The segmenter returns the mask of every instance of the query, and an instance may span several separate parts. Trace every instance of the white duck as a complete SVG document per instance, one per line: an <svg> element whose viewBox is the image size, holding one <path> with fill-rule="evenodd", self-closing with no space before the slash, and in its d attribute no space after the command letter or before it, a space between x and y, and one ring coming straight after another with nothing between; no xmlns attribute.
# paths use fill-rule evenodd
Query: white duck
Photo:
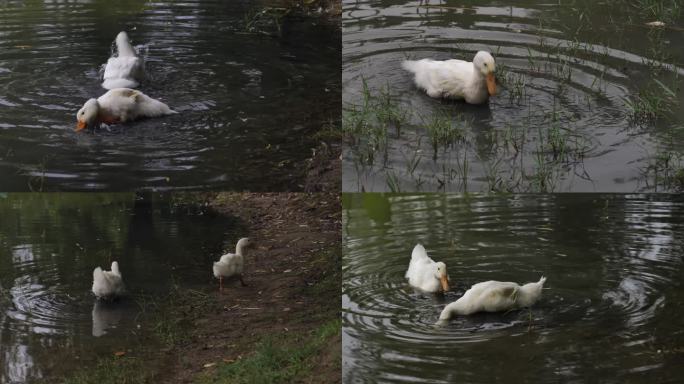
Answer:
<svg viewBox="0 0 684 384"><path fill-rule="evenodd" d="M222 256L218 262L214 262L213 269L214 276L220 280L220 290L223 290L223 278L226 278L234 276L238 276L242 285L245 286L242 275L244 266L244 256L246 247L251 245L249 238L241 238L237 243L235 253L228 253Z"/></svg>
<svg viewBox="0 0 684 384"><path fill-rule="evenodd" d="M457 315L470 315L479 312L497 312L518 309L531 306L539 300L541 296L543 286L546 278L542 277L537 283L528 283L522 286L512 282L487 281L475 284L460 298L456 301L447 305L440 315L440 321L448 320Z"/></svg>
<svg viewBox="0 0 684 384"><path fill-rule="evenodd" d="M471 104L481 104L485 102L496 93L495 62L490 53L483 51L478 51L472 62L453 59L444 61L437 61L429 59L425 59L414 61L408 60L401 63L404 69L411 72L415 75L414 81L418 87L425 90L430 97L439 98L445 98L462 99Z"/></svg>
<svg viewBox="0 0 684 384"><path fill-rule="evenodd" d="M114 261L111 265L111 271L104 271L99 267L95 268L93 272L93 280L92 291L97 298L104 299L114 299L120 296L124 293L125 289L119 267L118 262Z"/></svg>
<svg viewBox="0 0 684 384"><path fill-rule="evenodd" d="M77 113L77 126L76 131L80 131L90 126L102 123L111 124L132 121L140 118L155 117L178 113L172 110L165 104L146 95L139 91L127 88L118 88L108 91L103 95L96 99L89 99Z"/></svg>
<svg viewBox="0 0 684 384"><path fill-rule="evenodd" d="M116 36L117 55L109 58L105 68L103 79L102 87L109 90L117 88L136 88L142 80L144 76L144 64L142 59L136 56L136 53L129 41L127 33L122 31Z"/></svg>
<svg viewBox="0 0 684 384"><path fill-rule="evenodd" d="M445 292L449 290L449 283L446 266L443 262L435 262L429 258L425 249L422 245L418 244L413 248L410 264L405 276L408 280L410 285L427 292Z"/></svg>

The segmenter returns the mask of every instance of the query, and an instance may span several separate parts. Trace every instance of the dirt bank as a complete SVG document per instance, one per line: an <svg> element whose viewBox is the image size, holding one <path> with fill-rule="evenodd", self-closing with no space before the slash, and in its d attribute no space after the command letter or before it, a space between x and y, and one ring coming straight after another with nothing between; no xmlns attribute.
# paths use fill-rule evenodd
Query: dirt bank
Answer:
<svg viewBox="0 0 684 384"><path fill-rule="evenodd" d="M170 352L172 369L162 376L166 381L180 383L201 382L235 382L236 370L245 369L243 361L254 360L266 343L282 350L299 350L310 344L315 351L295 361L274 362L280 367L262 367L258 369L280 369L282 365L292 365L286 371L297 370L292 376L281 376L289 382L320 382L333 383L341 381L340 350L339 318L340 266L340 236L341 224L339 195L334 193L305 194L301 193L253 194L221 193L208 199L208 204L217 211L239 217L249 229L249 235L258 245L245 260L245 288L237 281L228 282L222 293L218 292L218 284L209 294L210 310L200 314L188 313L193 319L188 340ZM325 326L337 328L332 333L328 332L323 339L310 343L318 329Z"/></svg>

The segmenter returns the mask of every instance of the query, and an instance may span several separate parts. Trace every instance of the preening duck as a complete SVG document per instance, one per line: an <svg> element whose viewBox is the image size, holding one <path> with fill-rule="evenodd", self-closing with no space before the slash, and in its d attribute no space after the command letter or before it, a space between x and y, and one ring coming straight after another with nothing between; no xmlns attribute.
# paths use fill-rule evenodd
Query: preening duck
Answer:
<svg viewBox="0 0 684 384"><path fill-rule="evenodd" d="M165 104L148 96L137 90L126 88L113 89L96 99L89 99L77 113L77 124L76 131L83 130L89 126L98 125L101 123L111 124L127 122L142 118L155 117L178 113L172 110Z"/></svg>
<svg viewBox="0 0 684 384"><path fill-rule="evenodd" d="M447 305L440 314L440 321L448 320L457 315L470 315L479 312L497 312L518 309L531 306L539 300L541 296L543 286L546 280L544 276L537 283L528 283L522 286L512 282L487 281L475 284L460 298L456 301Z"/></svg>
<svg viewBox="0 0 684 384"><path fill-rule="evenodd" d="M98 298L107 300L114 299L123 295L125 288L119 267L118 262L114 261L111 265L111 271L105 271L98 267L93 270L93 278L92 293Z"/></svg>
<svg viewBox="0 0 684 384"><path fill-rule="evenodd" d="M481 104L486 102L488 98L496 94L496 82L494 73L496 69L494 58L487 51L478 51L472 62L454 59L443 61L425 59L414 61L410 60L404 61L402 65L404 69L411 72L415 75L414 80L418 87L425 90L430 97L443 98L463 99L470 104Z"/></svg>
<svg viewBox="0 0 684 384"><path fill-rule="evenodd" d="M251 245L249 238L241 238L237 243L235 253L228 253L221 256L220 260L213 263L213 273L215 277L219 279L221 291L223 288L223 279L235 276L239 277L240 281L243 286L246 286L242 275L244 267L244 258L246 247Z"/></svg>
<svg viewBox="0 0 684 384"><path fill-rule="evenodd" d="M443 262L434 262L427 254L426 250L422 245L418 244L414 248L412 252L410 264L405 276L408 280L410 285L427 292L445 292L449 290L449 283L446 266Z"/></svg>
<svg viewBox="0 0 684 384"><path fill-rule="evenodd" d="M117 55L110 58L106 64L103 79L102 87L109 90L117 88L136 88L144 77L144 66L143 59L137 56L135 51L130 43L126 32L121 31L117 36L115 40L117 49Z"/></svg>

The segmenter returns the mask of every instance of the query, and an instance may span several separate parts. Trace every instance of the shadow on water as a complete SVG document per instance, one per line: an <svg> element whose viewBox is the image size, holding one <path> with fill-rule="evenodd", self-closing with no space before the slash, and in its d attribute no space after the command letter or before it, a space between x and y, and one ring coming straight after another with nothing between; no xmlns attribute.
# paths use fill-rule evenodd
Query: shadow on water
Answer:
<svg viewBox="0 0 684 384"><path fill-rule="evenodd" d="M167 189L294 190L305 175L301 165L317 144L315 134L340 117L340 30L337 24L314 17L287 17L278 21L277 32L245 31L248 17L267 4L244 1L199 1L153 4L145 1L56 3L0 3L0 143L0 191L55 190L93 190L124 191L142 188L161 190ZM100 87L103 64L109 59L115 35L125 29L136 48L145 59L148 77L139 90L168 104L181 114L101 128L90 134L75 134L75 114L86 100L106 92Z"/></svg>
<svg viewBox="0 0 684 384"><path fill-rule="evenodd" d="M684 199L674 195L514 195L510 196L354 194L343 195L343 382L369 381L398 382L468 383L580 381L589 377L601 382L675 382L683 373L680 361L684 352L681 314L684 309L684 290L680 280L684 250ZM457 300L474 283L490 280L525 282L536 281L543 275L548 278L541 300L529 310L459 317L442 326L435 325L445 304ZM422 243L434 261L445 261L453 290L440 297L415 291L407 285L404 276L414 244Z"/></svg>
<svg viewBox="0 0 684 384"><path fill-rule="evenodd" d="M0 383L15 383L51 381L64 374L116 351L138 345L148 347L155 341L144 321L144 312L158 297L162 297L175 287L204 289L215 283L209 266L223 250L232 247L236 239L245 235L243 225L234 219L220 215L190 201L163 194L79 194L31 194L6 194L0 201L0 284ZM119 262L127 294L115 302L97 301L91 292L93 269L98 266L108 269L114 259Z"/></svg>
<svg viewBox="0 0 684 384"><path fill-rule="evenodd" d="M343 160L343 190L351 192L368 191L444 191L581 192L585 191L624 192L684 189L684 115L681 76L684 72L677 64L683 62L684 13L675 2L663 2L662 14L653 15L636 1L616 7L612 1L553 4L529 0L511 7L488 1L467 2L445 1L343 1L343 125L347 139ZM477 50L491 51L496 60L499 92L487 105L475 106L432 99L414 85L412 77L400 67L403 60L429 58L440 60L455 58L471 61ZM456 122L462 120L469 123L452 126L453 136L434 135L431 128L435 116ZM662 29L647 26L658 16L667 24Z"/></svg>

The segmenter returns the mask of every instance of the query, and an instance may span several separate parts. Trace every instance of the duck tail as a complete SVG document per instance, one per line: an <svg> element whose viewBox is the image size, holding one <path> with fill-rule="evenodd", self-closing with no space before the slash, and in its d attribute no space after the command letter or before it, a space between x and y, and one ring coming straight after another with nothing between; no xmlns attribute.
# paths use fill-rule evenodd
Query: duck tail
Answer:
<svg viewBox="0 0 684 384"><path fill-rule="evenodd" d="M421 244L417 244L414 248L412 252L411 259L412 260L427 258L427 253L425 249Z"/></svg>
<svg viewBox="0 0 684 384"><path fill-rule="evenodd" d="M410 60L406 60L402 62L402 67L403 69L408 71L414 73L417 71L418 65L418 61Z"/></svg>
<svg viewBox="0 0 684 384"><path fill-rule="evenodd" d="M117 261L113 261L111 265L111 271L115 274L119 276L121 276L121 271L120 273L119 265Z"/></svg>
<svg viewBox="0 0 684 384"><path fill-rule="evenodd" d="M102 277L103 279L103 272L101 268L102 267L98 267L94 269L93 274L93 280L94 282L99 281Z"/></svg>

